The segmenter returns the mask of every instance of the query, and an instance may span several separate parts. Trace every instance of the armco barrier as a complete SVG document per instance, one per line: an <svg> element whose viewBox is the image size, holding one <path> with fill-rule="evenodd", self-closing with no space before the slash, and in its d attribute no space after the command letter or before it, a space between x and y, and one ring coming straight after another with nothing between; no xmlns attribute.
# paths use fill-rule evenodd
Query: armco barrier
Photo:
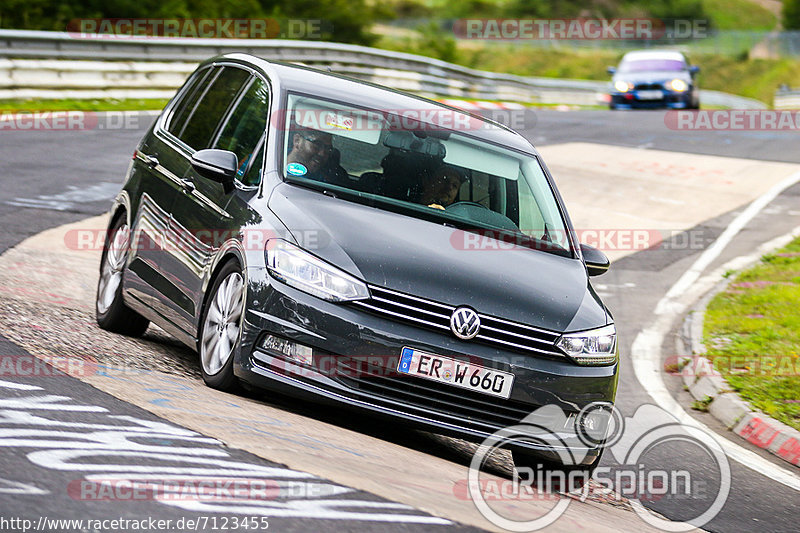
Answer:
<svg viewBox="0 0 800 533"><path fill-rule="evenodd" d="M108 97L165 98L171 95L199 61L215 55L233 52L249 53L270 60L301 63L321 67L329 67L335 72L421 94L473 99L499 100L532 103L598 104L598 99L608 88L608 82L528 77L480 71L426 57L354 45L314 41L282 40L151 38L131 39L74 36L67 33L18 30L0 30L0 98L89 98ZM764 104L755 100L713 91L701 91L701 101L710 105L748 109L765 108Z"/></svg>
<svg viewBox="0 0 800 533"><path fill-rule="evenodd" d="M775 93L774 100L774 107L777 109L791 109L795 110L800 109L800 90L780 90Z"/></svg>

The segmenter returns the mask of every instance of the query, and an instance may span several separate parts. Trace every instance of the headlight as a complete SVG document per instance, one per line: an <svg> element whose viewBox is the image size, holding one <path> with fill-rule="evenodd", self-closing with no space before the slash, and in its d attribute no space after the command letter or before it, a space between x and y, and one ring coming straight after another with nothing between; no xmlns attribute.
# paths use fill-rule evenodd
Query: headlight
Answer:
<svg viewBox="0 0 800 533"><path fill-rule="evenodd" d="M613 324L596 329L580 332L563 334L555 344L576 362L583 365L602 365L614 363L616 356L616 327Z"/></svg>
<svg viewBox="0 0 800 533"><path fill-rule="evenodd" d="M271 275L289 285L325 300L336 302L349 301L369 298L370 294L365 284L356 278L325 262L296 246L281 239L271 239L267 241L266 256L267 267Z"/></svg>
<svg viewBox="0 0 800 533"><path fill-rule="evenodd" d="M614 83L614 87L617 91L622 92L626 92L632 89L633 89L633 85L627 82L619 80Z"/></svg>
<svg viewBox="0 0 800 533"><path fill-rule="evenodd" d="M683 92L688 89L688 85L684 80L680 79L674 79L669 83L669 87L673 90L679 92Z"/></svg>

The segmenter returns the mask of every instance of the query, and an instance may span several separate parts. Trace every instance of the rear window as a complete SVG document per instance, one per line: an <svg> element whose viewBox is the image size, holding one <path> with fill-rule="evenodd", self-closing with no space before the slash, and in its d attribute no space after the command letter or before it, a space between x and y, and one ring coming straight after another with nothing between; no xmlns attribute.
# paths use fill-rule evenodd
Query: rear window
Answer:
<svg viewBox="0 0 800 533"><path fill-rule="evenodd" d="M185 125L188 117L191 113L196 105L198 100L204 93L208 83L216 77L220 69L208 68L200 72L197 72L187 83L186 89L182 94L179 101L175 105L173 109L166 128L168 131L177 137Z"/></svg>
<svg viewBox="0 0 800 533"><path fill-rule="evenodd" d="M249 75L247 71L233 67L225 67L200 97L196 105L187 113L183 125L178 129L169 129L172 133L193 149L198 150L208 148L217 126L226 113L231 104Z"/></svg>

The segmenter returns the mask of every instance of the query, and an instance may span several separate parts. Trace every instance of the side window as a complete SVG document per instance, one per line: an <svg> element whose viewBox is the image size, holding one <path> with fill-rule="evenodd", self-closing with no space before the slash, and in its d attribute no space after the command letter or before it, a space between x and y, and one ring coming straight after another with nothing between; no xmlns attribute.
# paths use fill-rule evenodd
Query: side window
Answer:
<svg viewBox="0 0 800 533"><path fill-rule="evenodd" d="M182 131L178 133L178 137L189 146L196 150L208 148L218 125L249 75L245 70L233 67L225 67L219 75L213 81L208 89L191 112Z"/></svg>
<svg viewBox="0 0 800 533"><path fill-rule="evenodd" d="M204 92L207 85L218 73L219 69L206 68L206 69L198 73L187 82L187 89L173 108L172 115L166 128L172 134L178 136L185 125L187 118Z"/></svg>
<svg viewBox="0 0 800 533"><path fill-rule="evenodd" d="M258 184L261 176L257 175L253 178L248 172L247 180L242 179L247 169L252 167L251 160L255 160L260 141L265 132L268 117L269 97L269 88L261 79L256 77L247 89L244 95L230 114L213 147L234 152L238 158L240 169L237 177L244 183L250 185ZM249 180L255 179L254 183Z"/></svg>
<svg viewBox="0 0 800 533"><path fill-rule="evenodd" d="M240 163L240 167L236 177L245 185L257 185L261 182L263 164L264 150L264 144L262 141L256 149L252 156L248 157L246 161Z"/></svg>

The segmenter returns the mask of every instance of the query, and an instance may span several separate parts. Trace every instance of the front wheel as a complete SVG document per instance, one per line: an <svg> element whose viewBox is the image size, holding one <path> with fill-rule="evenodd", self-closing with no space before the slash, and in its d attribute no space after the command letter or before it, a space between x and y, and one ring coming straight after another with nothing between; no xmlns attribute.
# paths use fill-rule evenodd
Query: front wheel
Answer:
<svg viewBox="0 0 800 533"><path fill-rule="evenodd" d="M244 280L240 269L235 262L229 262L219 272L209 292L201 323L198 346L204 382L210 387L221 390L230 391L237 387L238 381L233 372L234 354L239 344L244 303Z"/></svg>
<svg viewBox="0 0 800 533"><path fill-rule="evenodd" d="M149 321L128 307L124 303L122 295L122 283L124 271L130 248L130 231L124 216L120 216L115 222L107 234L101 259L100 277L98 282L96 302L96 319L99 326L106 330L131 336L141 336L149 325Z"/></svg>

